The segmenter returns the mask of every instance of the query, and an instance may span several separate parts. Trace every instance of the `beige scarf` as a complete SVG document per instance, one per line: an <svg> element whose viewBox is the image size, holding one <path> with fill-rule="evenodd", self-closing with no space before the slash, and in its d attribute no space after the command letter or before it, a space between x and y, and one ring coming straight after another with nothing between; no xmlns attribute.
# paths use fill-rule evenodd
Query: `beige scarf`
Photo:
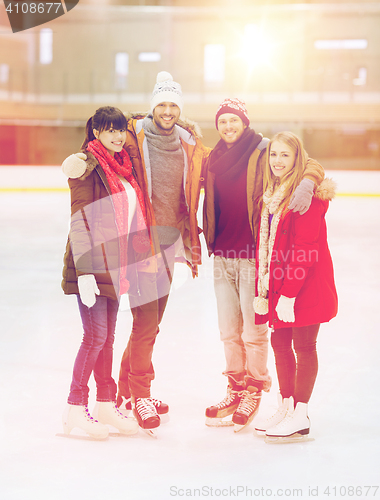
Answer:
<svg viewBox="0 0 380 500"><path fill-rule="evenodd" d="M263 198L264 208L261 217L259 240L259 253L258 257L259 261L258 276L258 294L253 303L254 309L256 314L264 315L268 313L268 302L269 278L269 269L278 226L284 207L278 208L283 200L285 191L289 182L285 182L274 192L274 184L272 183L264 194ZM269 224L269 216L271 213L273 216L270 227Z"/></svg>

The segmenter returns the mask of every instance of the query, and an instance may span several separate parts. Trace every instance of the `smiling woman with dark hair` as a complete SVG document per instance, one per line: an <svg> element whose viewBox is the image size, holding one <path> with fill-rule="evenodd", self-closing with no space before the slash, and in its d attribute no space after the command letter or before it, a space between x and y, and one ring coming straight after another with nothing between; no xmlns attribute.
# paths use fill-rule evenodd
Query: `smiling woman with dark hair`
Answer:
<svg viewBox="0 0 380 500"><path fill-rule="evenodd" d="M128 236L133 226L138 230L147 230L144 201L141 191L132 173L132 162L124 148L127 122L122 112L116 108L102 107L87 121L86 134L79 157L86 158L85 173L79 177L69 179L71 198L71 227L65 254L62 287L66 294L76 294L84 331L84 336L75 361L67 408L63 418L64 431L67 435L74 427L78 427L94 438L101 439L108 437L108 423L124 434L134 434L139 430L136 420L125 417L118 409L116 403L117 386L112 377L113 344L120 296L128 291L127 264ZM96 381L98 422L88 412L89 378L92 372Z"/></svg>

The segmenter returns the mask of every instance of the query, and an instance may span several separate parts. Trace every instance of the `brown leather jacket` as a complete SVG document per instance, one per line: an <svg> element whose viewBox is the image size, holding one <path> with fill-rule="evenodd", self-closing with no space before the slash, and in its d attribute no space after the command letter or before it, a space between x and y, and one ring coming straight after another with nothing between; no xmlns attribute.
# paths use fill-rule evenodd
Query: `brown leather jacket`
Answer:
<svg viewBox="0 0 380 500"><path fill-rule="evenodd" d="M116 222L113 198L105 173L94 156L85 150L87 156L85 173L80 178L68 178L71 197L71 217L70 232L67 242L64 260L62 287L65 294L79 294L77 277L84 274L94 274L101 295L113 299L119 298L119 273L121 267L127 265L127 278L129 282L128 294L139 295L138 270L140 264L154 259L149 259L155 251L152 244L148 249L140 250L133 244L134 238L141 236L136 227L136 218L132 221L128 237L126 250L127 254L121 258L121 241Z"/></svg>
<svg viewBox="0 0 380 500"><path fill-rule="evenodd" d="M86 162L87 170L79 179L68 179L71 197L71 219L70 232L67 242L64 258L63 277L61 286L65 294L78 294L77 277L84 274L94 274L101 295L115 300L118 295L118 283L119 251L118 236L110 188L105 173L92 154L86 151L87 158Z"/></svg>

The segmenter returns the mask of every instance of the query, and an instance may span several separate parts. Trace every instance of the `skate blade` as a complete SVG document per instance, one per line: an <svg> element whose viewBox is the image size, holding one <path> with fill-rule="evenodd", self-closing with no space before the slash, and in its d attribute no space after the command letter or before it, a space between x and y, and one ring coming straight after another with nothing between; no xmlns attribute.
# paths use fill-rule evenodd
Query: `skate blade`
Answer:
<svg viewBox="0 0 380 500"><path fill-rule="evenodd" d="M239 424L234 424L234 433L237 433L243 430L248 424L243 425Z"/></svg>
<svg viewBox="0 0 380 500"><path fill-rule="evenodd" d="M238 424L234 423L234 433L236 433L240 432L244 429L250 425L251 421L249 421L245 424Z"/></svg>
<svg viewBox="0 0 380 500"><path fill-rule="evenodd" d="M266 436L265 439L265 443L270 444L285 444L296 443L314 441L314 438L310 437L308 434L304 435L298 433L292 434L294 435L282 437L278 436Z"/></svg>
<svg viewBox="0 0 380 500"><path fill-rule="evenodd" d="M255 436L259 437L262 438L260 437L265 437L265 430L260 430L255 428L254 431Z"/></svg>
<svg viewBox="0 0 380 500"><path fill-rule="evenodd" d="M115 428L115 431L109 432L109 436L111 437L120 438L130 438L138 435L138 430L139 432L138 428L137 431L132 433L123 433L119 431Z"/></svg>
<svg viewBox="0 0 380 500"><path fill-rule="evenodd" d="M131 437L137 435L139 431L139 427L135 428L136 429L131 429L127 431L122 431L116 427L113 426L109 424L109 426L111 429L110 433L109 431L109 436L112 437Z"/></svg>
<svg viewBox="0 0 380 500"><path fill-rule="evenodd" d="M254 418L256 414L255 412L253 415L251 415L247 422L244 424L238 424L234 423L234 431L235 433L239 432L250 425Z"/></svg>
<svg viewBox="0 0 380 500"><path fill-rule="evenodd" d="M154 429L146 429L140 428L141 430L149 436L155 439L157 439L158 436L157 435Z"/></svg>
<svg viewBox="0 0 380 500"><path fill-rule="evenodd" d="M75 439L85 441L103 441L107 440L110 434L104 437L93 437L88 435L74 434L56 433L57 438L58 437L62 437L71 439Z"/></svg>
<svg viewBox="0 0 380 500"><path fill-rule="evenodd" d="M235 424L232 422L232 418L231 420L224 420L221 418L216 418L206 417L206 419L205 424L210 427L227 427L232 426Z"/></svg>

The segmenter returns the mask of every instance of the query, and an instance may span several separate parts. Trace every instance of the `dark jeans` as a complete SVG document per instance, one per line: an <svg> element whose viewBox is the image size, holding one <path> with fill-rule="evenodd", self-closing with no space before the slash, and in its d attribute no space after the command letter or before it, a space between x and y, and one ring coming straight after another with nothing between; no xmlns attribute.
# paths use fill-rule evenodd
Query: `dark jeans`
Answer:
<svg viewBox="0 0 380 500"><path fill-rule="evenodd" d="M271 344L273 348L275 357L276 367L281 396L286 399L293 395L295 405L299 402L308 403L312 393L318 370L318 361L316 347L316 341L320 324L301 327L280 328L273 331L271 337Z"/></svg>
<svg viewBox="0 0 380 500"><path fill-rule="evenodd" d="M137 397L150 397L150 387L155 375L152 362L153 349L169 296L171 281L174 265L174 255L166 254L167 260L160 265L157 273L139 272L139 287L141 291L141 296L137 298L130 296L130 303L133 320L132 332L122 358L119 376L118 389L119 395L129 398L130 396ZM169 260L170 274L165 266Z"/></svg>
<svg viewBox="0 0 380 500"><path fill-rule="evenodd" d="M108 298L100 296L96 296L96 302L93 307L89 308L82 303L78 294L78 303L84 331L83 339L74 364L73 374L68 401L69 404L81 405L87 405L89 392L88 383L92 371L96 382L97 392L97 401L112 401L116 400L116 393L117 387L112 375L113 347L117 315L119 304L117 300L112 300Z"/></svg>

